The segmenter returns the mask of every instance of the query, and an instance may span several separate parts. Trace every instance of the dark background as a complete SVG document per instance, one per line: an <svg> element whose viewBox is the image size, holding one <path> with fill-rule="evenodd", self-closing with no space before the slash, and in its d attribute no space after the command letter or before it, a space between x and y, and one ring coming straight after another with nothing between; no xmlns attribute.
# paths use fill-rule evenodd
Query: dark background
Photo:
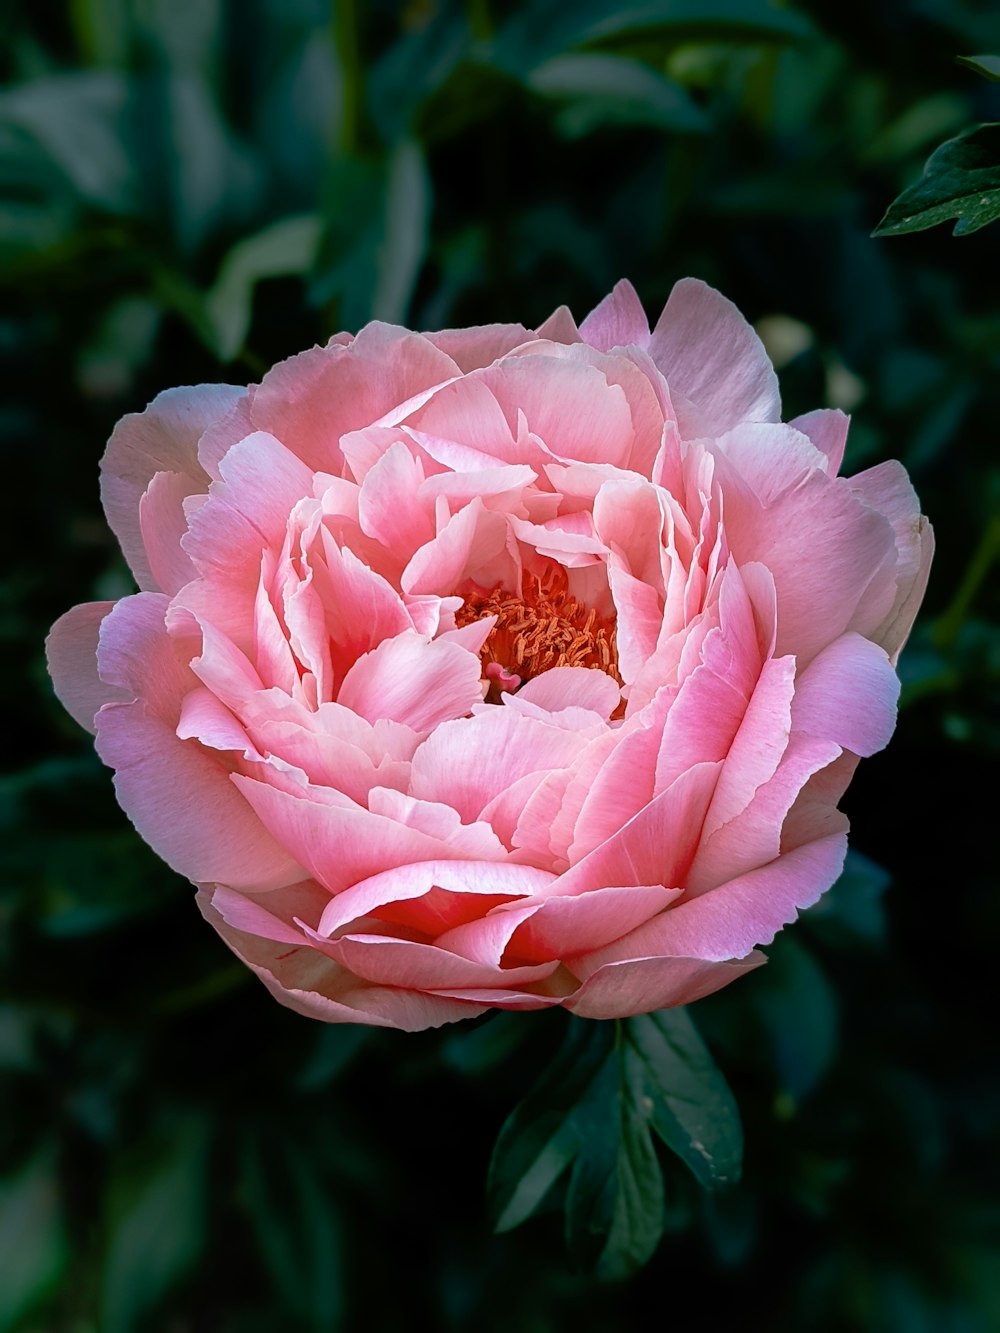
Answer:
<svg viewBox="0 0 1000 1333"><path fill-rule="evenodd" d="M0 912L0 1329L45 1333L412 1329L531 1333L574 1328L631 1329L649 1309L664 1327L977 1333L1000 1327L995 976L1000 904L993 879L1000 642L992 561L1000 549L996 447L1000 399L999 225L956 240L944 228L887 241L868 234L937 143L978 120L1000 119L1000 87L955 64L954 55L1000 51L998 9L972 0L872 0L775 8L757 0L448 2L322 4L319 0L35 0L0 17L0 355L5 557L0 620L5 711ZM654 319L674 280L690 273L718 285L757 323L780 369L787 416L827 403L853 412L847 471L902 457L939 535L926 609L903 658L904 708L889 752L864 763L846 801L856 854L841 886L773 947L771 965L693 1010L741 1104L747 1137L744 1183L724 1195L701 1195L679 1162L667 1161L668 1235L646 1270L626 1284L604 1284L568 1268L558 1206L509 1235L491 1236L484 1207L485 1168L500 1124L561 1041L562 1015L505 1016L419 1036L319 1026L278 1007L199 919L190 892L140 843L114 802L109 776L49 692L40 649L49 623L74 602L130 592L129 576L98 509L97 464L113 422L171 384L256 379L271 362L375 316L423 329L513 318L533 326L563 301L580 317L623 275L631 278Z"/></svg>

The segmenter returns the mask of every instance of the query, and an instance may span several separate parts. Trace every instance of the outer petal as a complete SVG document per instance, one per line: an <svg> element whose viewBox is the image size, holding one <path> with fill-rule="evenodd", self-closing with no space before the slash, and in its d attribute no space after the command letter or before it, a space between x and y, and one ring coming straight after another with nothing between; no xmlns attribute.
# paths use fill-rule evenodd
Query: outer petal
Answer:
<svg viewBox="0 0 1000 1333"><path fill-rule="evenodd" d="M564 1006L581 1017L599 1019L626 1017L690 1003L718 990L767 961L762 954L754 952L742 959L711 961L695 957L654 957L630 959L605 964L592 973L578 990L564 1002Z"/></svg>
<svg viewBox="0 0 1000 1333"><path fill-rule="evenodd" d="M140 530L139 513L140 499L157 471L186 473L197 485L191 488L207 490L208 479L198 460L198 440L208 427L228 414L247 390L225 384L170 389L158 395L144 412L123 417L112 435L101 463L101 493L107 519L141 589L156 589L158 585L149 566Z"/></svg>
<svg viewBox="0 0 1000 1333"><path fill-rule="evenodd" d="M780 398L777 379L762 343L747 321L730 301L698 279L684 279L675 285L648 344L651 357L666 378L672 395L681 395L697 408L704 434L719 435L742 421L780 421Z"/></svg>
<svg viewBox="0 0 1000 1333"><path fill-rule="evenodd" d="M51 628L45 644L47 664L57 698L78 723L93 734L95 730L94 717L103 704L128 701L132 696L128 689L104 683L98 675L97 652L101 623L114 607L114 601L79 604L59 618Z"/></svg>
<svg viewBox="0 0 1000 1333"><path fill-rule="evenodd" d="M335 1023L348 1022L416 1031L479 1015L488 1007L486 1002L477 1003L389 987L367 986L343 967L312 949L296 949L229 927L213 905L210 889L199 894L199 908L230 948L256 974L279 1002L307 1017Z"/></svg>
<svg viewBox="0 0 1000 1333"><path fill-rule="evenodd" d="M650 336L649 325L640 300L632 284L625 279L617 283L613 289L584 320L580 326L580 335L585 342L604 352L609 352L612 348L635 344L644 347L648 344Z"/></svg>

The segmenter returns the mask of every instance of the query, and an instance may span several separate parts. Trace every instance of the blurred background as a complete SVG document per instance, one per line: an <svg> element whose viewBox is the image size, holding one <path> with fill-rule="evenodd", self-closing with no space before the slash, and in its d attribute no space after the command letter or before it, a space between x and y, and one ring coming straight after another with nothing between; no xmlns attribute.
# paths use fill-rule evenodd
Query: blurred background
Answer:
<svg viewBox="0 0 1000 1333"><path fill-rule="evenodd" d="M0 791L0 1329L48 1333L272 1333L276 1330L629 1330L651 1309L666 1327L979 1333L1000 1327L995 972L1000 916L996 882L995 754L1000 747L998 602L1000 358L999 225L956 241L946 228L877 241L868 234L937 144L979 120L1000 120L1000 86L955 63L955 55L1000 51L1000 11L985 0L879 0L775 6L760 0L574 0L370 0L40 0L4 6L0 20L0 359L6 554L0 603L6 771ZM277 1006L198 917L190 891L146 850L114 803L109 775L49 692L41 651L48 624L73 603L132 590L98 507L97 464L113 422L171 384L256 380L272 362L376 316L422 329L506 319L536 325L563 301L581 318L620 276L630 276L654 319L675 279L690 273L721 287L757 325L779 369L788 417L825 403L853 413L847 471L902 457L938 532L938 553L924 612L902 662L905 703L890 751L863 764L846 801L855 848L842 884L775 945L769 967L693 1009L741 1105L747 1137L744 1183L721 1195L702 1195L679 1162L667 1162L667 1235L647 1269L627 1283L603 1284L568 1267L558 1204L510 1235L490 1235L484 1201L485 1170L499 1126L561 1041L560 1014L502 1017L420 1036L316 1025Z"/></svg>

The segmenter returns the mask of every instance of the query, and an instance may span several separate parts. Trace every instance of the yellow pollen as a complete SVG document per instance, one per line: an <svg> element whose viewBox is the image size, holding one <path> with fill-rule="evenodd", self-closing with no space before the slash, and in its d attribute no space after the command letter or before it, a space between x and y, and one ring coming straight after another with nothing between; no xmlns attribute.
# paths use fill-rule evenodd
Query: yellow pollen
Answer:
<svg viewBox="0 0 1000 1333"><path fill-rule="evenodd" d="M488 686L487 701L498 702L502 693L516 689L526 680L554 667L569 666L603 670L620 685L614 616L605 617L570 595L566 570L554 561L547 560L540 574L522 572L520 596L497 584L490 590L473 583L468 586L463 605L455 615L458 628L490 616L497 620L479 654Z"/></svg>

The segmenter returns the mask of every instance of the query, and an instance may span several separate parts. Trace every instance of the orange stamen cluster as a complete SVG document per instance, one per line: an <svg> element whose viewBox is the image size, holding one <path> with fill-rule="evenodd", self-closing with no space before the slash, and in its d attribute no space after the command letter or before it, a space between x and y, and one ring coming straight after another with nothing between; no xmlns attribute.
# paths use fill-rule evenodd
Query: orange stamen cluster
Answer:
<svg viewBox="0 0 1000 1333"><path fill-rule="evenodd" d="M568 666L605 670L620 686L614 617L602 616L570 595L566 568L549 559L539 574L523 571L519 596L499 583L488 590L473 583L456 615L456 625L460 627L489 616L496 616L496 622L479 655L489 684L487 699L496 703L503 691L515 689L523 682L553 667Z"/></svg>

